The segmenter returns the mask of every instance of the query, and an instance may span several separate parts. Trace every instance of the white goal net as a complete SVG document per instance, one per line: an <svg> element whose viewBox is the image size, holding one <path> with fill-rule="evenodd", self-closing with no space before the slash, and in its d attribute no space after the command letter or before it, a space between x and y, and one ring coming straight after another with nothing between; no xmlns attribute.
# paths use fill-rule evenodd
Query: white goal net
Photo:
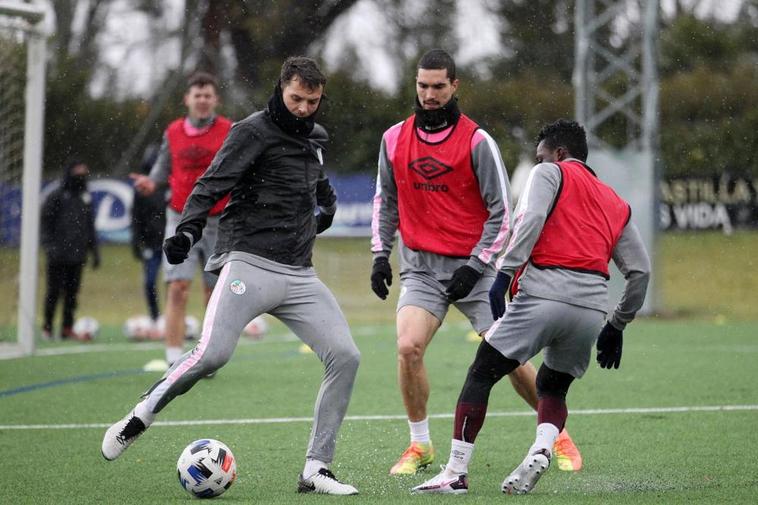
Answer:
<svg viewBox="0 0 758 505"><path fill-rule="evenodd" d="M36 329L36 305L38 256L39 198L41 173L44 90L45 40L40 30L44 12L40 7L25 3L0 1L0 357L29 354L34 352Z"/></svg>

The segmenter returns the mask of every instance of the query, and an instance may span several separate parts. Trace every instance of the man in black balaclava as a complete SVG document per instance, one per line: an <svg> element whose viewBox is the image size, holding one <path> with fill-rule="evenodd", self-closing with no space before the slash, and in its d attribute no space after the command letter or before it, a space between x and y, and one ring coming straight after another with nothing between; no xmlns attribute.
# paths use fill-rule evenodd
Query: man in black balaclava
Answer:
<svg viewBox="0 0 758 505"><path fill-rule="evenodd" d="M96 269L101 262L96 238L91 194L87 191L88 166L80 160L73 159L64 164L64 174L60 186L49 194L43 205L41 219L41 243L47 255L47 289L45 297L44 320L42 335L44 339L51 339L53 335L53 318L58 299L63 294L63 315L61 339L80 338L73 331L74 316L81 279L82 269L87 260L88 253L92 253L92 267Z"/></svg>

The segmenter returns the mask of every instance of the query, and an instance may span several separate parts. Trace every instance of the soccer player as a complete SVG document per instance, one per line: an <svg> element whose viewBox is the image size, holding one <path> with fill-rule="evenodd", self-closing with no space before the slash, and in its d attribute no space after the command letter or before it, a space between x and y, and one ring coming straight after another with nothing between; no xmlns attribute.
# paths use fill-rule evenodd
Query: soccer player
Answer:
<svg viewBox="0 0 758 505"><path fill-rule="evenodd" d="M173 235L189 195L196 181L206 170L225 139L232 124L230 120L215 113L219 104L218 83L215 77L203 72L197 72L188 79L184 100L188 116L173 121L165 131L157 159L149 175L134 173L130 174L136 190L144 195L152 195L158 186L169 184L170 197L166 211L166 237ZM167 299L164 313L165 321L165 362L162 368L167 369L182 356L184 344L186 308L192 280L198 267L202 268L213 249L218 231L219 216L228 201L228 195L217 202L211 210L201 239L194 243L188 259L184 263L177 265L164 261L164 278L167 284ZM206 304L217 279L216 275L210 272L203 272Z"/></svg>
<svg viewBox="0 0 758 505"><path fill-rule="evenodd" d="M397 308L397 343L399 384L410 427L410 445L389 472L394 475L413 474L432 463L435 455L430 436L427 407L430 388L423 359L426 350L452 303L467 316L477 334L482 335L493 323L487 293L495 277L494 261L510 233L509 181L497 144L491 136L459 110L455 94L459 84L452 56L440 49L433 49L422 56L417 65L415 114L385 131L381 144L372 229L373 266L371 276L371 288L379 298L386 299L392 275L389 259L396 230L401 231L399 249L402 287ZM534 366L526 362L509 374L514 388L533 408L537 408ZM559 441L567 470L579 470L582 458L565 430Z"/></svg>
<svg viewBox="0 0 758 505"><path fill-rule="evenodd" d="M315 274L311 260L315 236L330 227L336 208L336 196L323 168L323 151L328 134L315 120L327 80L312 59L303 57L287 58L267 108L235 124L206 173L198 180L188 200L174 235L166 240L163 247L169 262L177 265L186 259L193 245L201 239L208 212L230 191L231 199L220 219L218 241L206 268L221 273L206 310L201 339L192 351L183 355L149 391L130 413L107 430L101 448L105 459L115 460L153 421L158 413L175 397L188 391L200 378L224 365L231 357L245 324L265 311L283 321L320 359L326 368L315 404L315 414L304 468L298 483L298 491L342 495L357 494L355 487L339 482L328 467L334 455L336 438L350 399L360 357L336 298Z"/></svg>
<svg viewBox="0 0 758 505"><path fill-rule="evenodd" d="M597 339L597 360L602 368L618 368L621 360L623 331L644 303L650 268L648 256L636 226L631 223L631 208L585 164L588 151L584 129L577 122L560 120L543 128L539 134L536 155L537 164L532 170L516 211L514 230L504 255L498 260L499 271L489 293L495 324L486 334L470 367L456 407L453 437L449 460L441 473L412 490L421 493L466 493L468 489L468 465L473 452L475 439L484 422L490 392L495 383L544 349L543 362L537 375L538 407L536 438L523 461L503 482L501 488L505 494L529 493L550 465L554 442L565 425L567 416L566 395L574 379L581 378L589 364L592 346ZM608 301L607 282L611 257L625 277L625 288L620 301L604 325ZM505 296L510 286L512 301L506 305Z"/></svg>

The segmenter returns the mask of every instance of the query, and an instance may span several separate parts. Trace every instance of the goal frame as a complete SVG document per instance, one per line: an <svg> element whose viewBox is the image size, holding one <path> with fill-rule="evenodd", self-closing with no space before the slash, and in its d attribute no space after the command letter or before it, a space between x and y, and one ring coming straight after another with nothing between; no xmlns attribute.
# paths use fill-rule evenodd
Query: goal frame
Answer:
<svg viewBox="0 0 758 505"><path fill-rule="evenodd" d="M24 30L28 34L27 45L26 78L25 92L22 192L22 201L17 327L17 345L12 345L0 354L4 356L21 356L33 354L35 350L36 320L36 300L38 277L39 228L40 220L40 197L43 150L43 132L45 89L46 38L42 28L45 17L45 10L41 6L16 2L0 0L0 15L24 19L30 25Z"/></svg>

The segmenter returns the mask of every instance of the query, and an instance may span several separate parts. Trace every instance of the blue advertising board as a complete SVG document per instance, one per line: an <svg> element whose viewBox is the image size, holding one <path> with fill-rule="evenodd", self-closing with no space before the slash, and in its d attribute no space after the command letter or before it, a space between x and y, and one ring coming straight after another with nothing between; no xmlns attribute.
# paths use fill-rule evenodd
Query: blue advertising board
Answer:
<svg viewBox="0 0 758 505"><path fill-rule="evenodd" d="M129 243L131 235L130 228L133 187L127 179L107 178L94 178L89 183L89 188L92 195L95 212L95 225L99 241L113 243ZM338 210L332 227L323 235L334 236L370 236L370 231L373 199L375 184L373 177L366 175L329 177L338 195ZM17 246L20 240L22 196L20 186L0 185L0 246ZM41 195L41 202L59 185L57 180L44 185Z"/></svg>

